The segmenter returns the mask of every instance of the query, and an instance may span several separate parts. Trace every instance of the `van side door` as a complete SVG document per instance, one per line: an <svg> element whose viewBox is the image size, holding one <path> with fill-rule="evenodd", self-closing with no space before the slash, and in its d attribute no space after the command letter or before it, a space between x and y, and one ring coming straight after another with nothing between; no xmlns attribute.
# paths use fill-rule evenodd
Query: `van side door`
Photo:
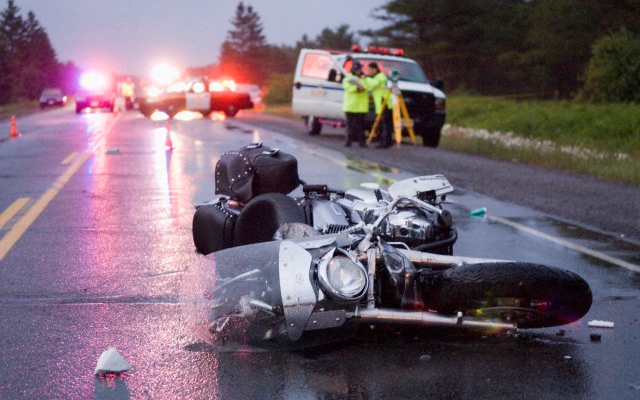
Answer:
<svg viewBox="0 0 640 400"><path fill-rule="evenodd" d="M344 71L331 53L322 50L302 49L299 56L294 79L292 97L292 109L295 114L305 116L311 116L330 119L344 119L344 114L342 110L343 92L341 81L344 75Z"/></svg>

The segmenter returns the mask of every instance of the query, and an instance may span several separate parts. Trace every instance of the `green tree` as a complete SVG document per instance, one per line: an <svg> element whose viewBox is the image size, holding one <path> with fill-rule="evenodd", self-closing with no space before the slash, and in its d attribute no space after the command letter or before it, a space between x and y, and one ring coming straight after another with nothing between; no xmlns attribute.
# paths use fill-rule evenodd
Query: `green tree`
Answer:
<svg viewBox="0 0 640 400"><path fill-rule="evenodd" d="M634 0L391 0L374 12L375 17L385 22L383 29L360 32L376 43L405 48L408 55L421 63L429 76L438 75L445 79L448 87L464 89L485 94L535 93L546 96L572 97L581 86L580 77L589 59L591 46L596 39L623 26L635 33L640 33L640 1Z"/></svg>
<svg viewBox="0 0 640 400"><path fill-rule="evenodd" d="M593 46L592 55L585 72L583 94L587 98L594 101L619 102L640 102L640 37L623 28L617 32L605 36L596 41Z"/></svg>
<svg viewBox="0 0 640 400"><path fill-rule="evenodd" d="M486 93L496 93L513 90L517 83L513 81L515 76L508 64L501 65L502 60L509 60L502 55L512 52L519 52L523 50L522 38L526 31L526 14L531 5L521 0L392 0L375 11L374 16L388 24L380 30L360 32L364 35L371 37L376 43L405 48L408 55L420 63L431 78L438 76L444 79L449 87L470 89Z"/></svg>
<svg viewBox="0 0 640 400"><path fill-rule="evenodd" d="M0 13L0 73L4 78L0 84L0 102L5 103L18 100L23 98L30 99L36 99L44 87L57 84L60 82L59 67L54 50L44 29L40 25L33 12L29 12L25 21L19 14L20 9L15 5L14 0L8 0L6 9Z"/></svg>
<svg viewBox="0 0 640 400"><path fill-rule="evenodd" d="M245 6L241 1L236 8L234 19L232 20L233 28L227 33L227 37L222 46L220 58L220 66L222 73L230 75L238 81L254 82L259 84L263 83L268 74L265 67L268 63L269 53L260 18L251 5Z"/></svg>
<svg viewBox="0 0 640 400"><path fill-rule="evenodd" d="M349 24L342 24L334 30L327 28L323 29L321 33L315 38L316 47L338 50L349 50L353 44L357 44L358 42L355 32L349 32Z"/></svg>

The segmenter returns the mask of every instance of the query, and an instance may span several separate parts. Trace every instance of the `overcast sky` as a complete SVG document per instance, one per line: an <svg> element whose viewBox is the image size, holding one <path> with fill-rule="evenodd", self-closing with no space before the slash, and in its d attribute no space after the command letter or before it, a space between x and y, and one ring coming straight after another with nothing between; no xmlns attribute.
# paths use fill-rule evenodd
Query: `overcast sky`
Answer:
<svg viewBox="0 0 640 400"><path fill-rule="evenodd" d="M231 22L239 1L235 0L13 0L24 19L29 11L33 11L41 26L45 28L59 61L64 62L71 61L84 68L98 68L118 73L146 76L156 63L168 62L181 68L202 66L217 62L221 45L232 26ZM385 25L372 17L373 10L389 1L385 0L252 0L242 2L246 5L251 5L260 17L267 43L279 45L284 44L293 45L306 33L312 40L325 28L335 29L342 24L349 24L351 32ZM1 10L6 8L7 0L0 0Z"/></svg>

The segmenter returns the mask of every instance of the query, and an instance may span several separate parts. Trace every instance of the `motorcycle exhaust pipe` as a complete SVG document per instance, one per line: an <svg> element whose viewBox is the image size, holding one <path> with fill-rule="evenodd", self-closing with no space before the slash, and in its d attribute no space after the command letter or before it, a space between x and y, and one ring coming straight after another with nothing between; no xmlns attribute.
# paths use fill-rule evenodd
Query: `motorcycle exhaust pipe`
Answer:
<svg viewBox="0 0 640 400"><path fill-rule="evenodd" d="M358 323L383 323L407 325L435 327L452 327L473 329L480 330L498 330L513 331L517 329L516 325L508 323L504 323L484 321L463 318L462 313L460 313L456 316L446 316L429 312L411 311L402 311L391 309L383 309L375 308L373 309L359 309L354 315Z"/></svg>

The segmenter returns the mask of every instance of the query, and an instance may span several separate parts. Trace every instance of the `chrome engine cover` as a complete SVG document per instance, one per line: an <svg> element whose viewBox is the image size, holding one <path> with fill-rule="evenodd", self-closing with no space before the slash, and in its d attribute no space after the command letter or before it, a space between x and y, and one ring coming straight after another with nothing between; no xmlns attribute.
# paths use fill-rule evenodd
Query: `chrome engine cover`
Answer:
<svg viewBox="0 0 640 400"><path fill-rule="evenodd" d="M325 234L336 233L348 228L350 225L347 213L340 205L333 201L321 199L314 199L312 205L313 226L319 233Z"/></svg>

